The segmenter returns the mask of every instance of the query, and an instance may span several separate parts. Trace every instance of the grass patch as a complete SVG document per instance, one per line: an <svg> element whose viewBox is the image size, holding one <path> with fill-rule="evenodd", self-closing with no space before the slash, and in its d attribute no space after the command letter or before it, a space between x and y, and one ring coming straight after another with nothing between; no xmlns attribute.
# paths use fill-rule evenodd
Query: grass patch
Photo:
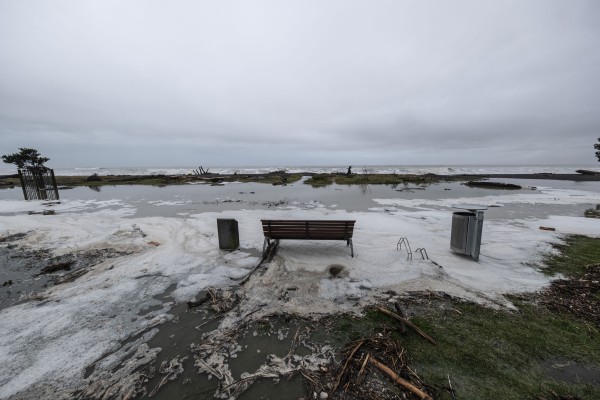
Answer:
<svg viewBox="0 0 600 400"><path fill-rule="evenodd" d="M294 183L298 181L302 178L302 174L263 174L241 175L193 175L108 175L98 176L91 180L88 180L88 176L56 176L57 186L62 187L87 186L91 187L125 185L148 185L159 186L178 185L192 183L216 184L224 182L249 182L282 185ZM9 188L21 186L19 178L12 177L0 179L0 188Z"/></svg>
<svg viewBox="0 0 600 400"><path fill-rule="evenodd" d="M512 297L517 311L491 309L477 304L441 297L414 297L403 300L403 307L413 322L437 341L437 346L432 345L412 331L403 335L397 332L397 322L375 310L367 310L363 318L357 319L345 316L337 319L333 337L345 343L363 337L371 337L380 333L392 335L406 350L408 365L435 391L437 399L452 399L451 393L446 390L449 375L457 399L521 399L556 398L555 393L565 398L600 399L600 326L565 312L550 309L537 302L538 295L531 294L526 298ZM561 253L546 257L546 273L559 273L572 278L580 277L585 273L587 265L600 263L600 239L571 235L558 249ZM565 381L553 378L556 374L555 364L570 365L580 369L588 369L589 373L579 380L570 378Z"/></svg>
<svg viewBox="0 0 600 400"><path fill-rule="evenodd" d="M561 274L568 278L579 278L587 272L586 266L593 264L600 263L600 238L595 238L579 235L571 235L566 237L564 244L554 246L560 253L547 256L544 261L545 267L541 270L546 274L551 275Z"/></svg>
<svg viewBox="0 0 600 400"><path fill-rule="evenodd" d="M267 174L263 175L241 175L236 178L237 181L247 183L266 183L275 185L290 184L294 183L298 181L302 178L302 174Z"/></svg>
<svg viewBox="0 0 600 400"><path fill-rule="evenodd" d="M420 175L377 174L354 174L350 175L342 174L316 174L304 182L314 187L318 187L330 185L334 183L341 185L364 185L368 184L379 185L418 184L429 184L438 182L442 180L449 181L464 180L464 177L440 177L432 174Z"/></svg>
<svg viewBox="0 0 600 400"><path fill-rule="evenodd" d="M411 365L428 384L437 387L447 386L448 374L459 398L504 399L521 399L547 395L552 392L587 398L600 398L600 387L592 384L564 382L553 380L543 365L569 361L577 364L595 367L600 371L600 341L597 334L592 336L586 325L567 316L545 310L530 304L518 304L518 312L499 311L468 303L455 304L456 311L434 309L426 315L414 317L413 321L437 340L437 346L432 346L413 333L401 340L408 352ZM440 399L451 398L450 394L440 391Z"/></svg>
<svg viewBox="0 0 600 400"><path fill-rule="evenodd" d="M290 174L282 173L255 174L211 175L137 175L107 175L99 176L94 180L87 180L88 176L55 176L58 186L84 186L125 185L157 185L161 186L193 183L220 183L224 182L263 183L277 185L291 184L300 181L304 174ZM473 177L458 176L454 177L446 176L441 177L432 174L420 175L374 174L354 174L350 175L340 174L315 174L304 182L314 187L328 186L334 183L342 185L366 185L370 184L377 185L420 184L425 185L442 181L461 181L467 179L478 179ZM19 178L10 177L0 179L0 188L6 188L20 186Z"/></svg>

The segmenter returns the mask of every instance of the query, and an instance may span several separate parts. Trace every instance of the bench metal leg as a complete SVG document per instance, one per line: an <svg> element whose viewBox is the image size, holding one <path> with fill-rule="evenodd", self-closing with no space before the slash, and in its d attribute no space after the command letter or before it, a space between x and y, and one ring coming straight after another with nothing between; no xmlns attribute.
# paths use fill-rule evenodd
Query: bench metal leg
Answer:
<svg viewBox="0 0 600 400"><path fill-rule="evenodd" d="M349 239L348 241L347 239L347 245L350 245L351 249L351 256L354 257L353 245L352 240L353 239Z"/></svg>
<svg viewBox="0 0 600 400"><path fill-rule="evenodd" d="M269 239L265 238L264 241L263 245L263 249L262 253L263 257L265 256L265 252L267 248L270 243Z"/></svg>

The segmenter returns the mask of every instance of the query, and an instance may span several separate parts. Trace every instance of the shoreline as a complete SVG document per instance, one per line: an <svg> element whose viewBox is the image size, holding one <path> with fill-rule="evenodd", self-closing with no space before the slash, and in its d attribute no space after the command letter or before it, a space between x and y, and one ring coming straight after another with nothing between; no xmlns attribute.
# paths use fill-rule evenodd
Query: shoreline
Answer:
<svg viewBox="0 0 600 400"><path fill-rule="evenodd" d="M600 181L600 173L594 174L573 173L569 174L542 173L520 174L458 174L454 175L430 174L417 175L413 174L360 174L328 173L324 174L312 172L288 173L284 171L277 171L268 173L248 174L222 174L210 173L198 175L189 174L171 175L101 175L79 176L56 175L57 184L65 189L69 186L142 185L150 185L163 186L196 183L205 184L218 184L226 182L255 183L262 183L276 185L284 185L298 182L304 177L309 177L304 183L314 186L326 186L334 183L345 185L383 184L422 183L434 183L444 181L467 181L493 179L542 180L552 180L582 182L591 182ZM11 188L21 185L17 174L12 175L0 175L0 188Z"/></svg>

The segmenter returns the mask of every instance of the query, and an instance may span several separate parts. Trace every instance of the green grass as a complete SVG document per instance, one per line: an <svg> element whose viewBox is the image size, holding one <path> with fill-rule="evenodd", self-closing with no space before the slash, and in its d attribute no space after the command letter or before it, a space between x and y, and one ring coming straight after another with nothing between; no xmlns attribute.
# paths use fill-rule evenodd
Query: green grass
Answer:
<svg viewBox="0 0 600 400"><path fill-rule="evenodd" d="M240 176L236 178L237 181L242 182L267 183L276 185L283 184L290 184L294 183L298 181L302 178L302 174L285 174L283 179L281 175L273 174L274 175L254 176Z"/></svg>
<svg viewBox="0 0 600 400"><path fill-rule="evenodd" d="M429 184L439 182L441 178L431 175L409 175L387 174L354 174L350 175L340 174L316 174L304 182L315 187L331 185L333 183L341 185L358 185L371 184L378 185L382 184L389 185L395 185L407 183L418 184ZM449 178L445 176L444 180L464 180L464 177Z"/></svg>
<svg viewBox="0 0 600 400"><path fill-rule="evenodd" d="M585 268L587 265L600 263L600 238L594 238L578 235L573 235L566 237L564 244L555 246L560 254L551 255L547 256L544 261L545 267L541 270L548 275L555 275L559 273L570 278L576 278L580 277L586 272Z"/></svg>
<svg viewBox="0 0 600 400"><path fill-rule="evenodd" d="M185 175L170 176L160 175L130 176L126 175L120 176L114 175L100 176L98 180L87 181L88 176L56 176L57 186L105 186L128 185L151 185L160 186L186 184L192 182L197 182L209 184L215 183L240 181L241 182L251 182L277 185L290 184L298 181L302 178L302 174L287 174L283 175L275 174L265 174L261 175L231 175L209 176ZM21 187L19 178L5 178L0 180L0 187Z"/></svg>
<svg viewBox="0 0 600 400"><path fill-rule="evenodd" d="M452 399L450 393L442 388L448 385L448 375L459 399L523 399L554 398L551 393L575 396L582 399L600 399L600 386L582 382L569 382L557 381L550 376L548 368L555 363L570 363L594 368L600 372L600 337L599 328L564 313L551 311L537 304L532 293L533 301L526 301L512 296L516 311L494 309L453 299L412 299L406 305L413 322L436 340L437 346L432 345L413 332L401 335L395 331L396 321L375 310L368 310L362 319L338 318L333 336L343 342L373 335L386 329L406 348L409 365L427 383L435 388L439 399ZM577 277L582 275L586 265L600 263L600 240L583 236L569 236L564 245L559 246L560 254L546 257L546 273Z"/></svg>
<svg viewBox="0 0 600 400"><path fill-rule="evenodd" d="M429 385L440 386L447 385L448 374L459 397L471 399L519 399L546 396L552 391L563 395L568 394L591 399L600 397L600 387L583 384L560 382L551 378L542 365L569 361L584 365L594 365L600 369L600 337L596 334L592 336L586 325L567 316L551 312L529 304L518 304L518 312L499 311L472 304L455 304L456 311L433 310L429 314L413 318L412 321L437 340L437 346L433 346L412 334L401 340L408 352L411 365ZM446 393L440 391L440 398L452 398Z"/></svg>

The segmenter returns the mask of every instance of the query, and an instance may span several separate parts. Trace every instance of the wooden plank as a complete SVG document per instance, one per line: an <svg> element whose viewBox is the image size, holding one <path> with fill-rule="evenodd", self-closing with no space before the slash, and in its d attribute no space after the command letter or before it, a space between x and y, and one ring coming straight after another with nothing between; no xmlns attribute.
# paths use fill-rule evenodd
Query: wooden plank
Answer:
<svg viewBox="0 0 600 400"><path fill-rule="evenodd" d="M21 170L18 170L18 172L22 188L25 200L29 200L28 195L26 181Z"/></svg>

